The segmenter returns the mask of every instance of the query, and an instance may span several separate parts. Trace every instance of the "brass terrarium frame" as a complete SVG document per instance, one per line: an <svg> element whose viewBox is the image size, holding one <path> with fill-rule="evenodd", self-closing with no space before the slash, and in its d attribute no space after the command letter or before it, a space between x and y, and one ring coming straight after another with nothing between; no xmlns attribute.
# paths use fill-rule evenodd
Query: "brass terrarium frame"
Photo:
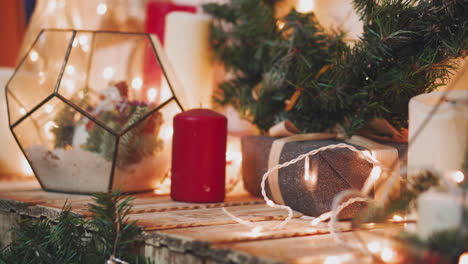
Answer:
<svg viewBox="0 0 468 264"><path fill-rule="evenodd" d="M39 34L24 56L22 57L5 87L6 91L5 93L7 108L9 128L22 152L26 158L32 169L42 188L47 191L62 191L58 190L51 190L44 186L40 176L37 172L33 162L30 159L14 130L15 128L53 98L57 98L66 105L90 120L113 136L115 137L115 146L113 155L111 168L107 190L111 191L113 187L117 157L119 152L119 144L122 136L140 124L149 117L162 109L171 102L175 102L180 111L184 111L182 104L175 92L181 90L175 87L181 87L166 57L162 47L156 36L147 33L129 32L107 31L80 30L70 29L43 29ZM68 98L59 93L61 82L73 48L73 43L78 40L76 37L78 33L91 33L90 57L86 67L86 86L89 87L89 80L96 35L99 34L113 34L146 37L151 45L151 50L154 54L162 72L162 77L166 80L172 96L167 99L143 115L139 120L124 128L118 133L103 122L78 106ZM20 68L28 57L33 48L39 40L41 36L48 32L63 32L72 34L67 47L65 55L61 64L59 73L52 93L14 122L12 121L10 104L8 96L11 96L16 102L20 106L27 109L24 105L11 90L10 84L14 79ZM83 192L77 192L73 191L73 193L85 193Z"/></svg>

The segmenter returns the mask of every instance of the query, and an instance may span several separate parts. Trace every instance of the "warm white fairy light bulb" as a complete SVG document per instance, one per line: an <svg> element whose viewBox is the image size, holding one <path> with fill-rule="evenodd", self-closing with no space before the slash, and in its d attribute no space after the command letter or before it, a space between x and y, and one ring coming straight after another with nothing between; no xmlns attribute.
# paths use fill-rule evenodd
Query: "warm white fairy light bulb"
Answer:
<svg viewBox="0 0 468 264"><path fill-rule="evenodd" d="M98 3L96 10L97 14L102 15L104 15L107 11L107 5L104 3L100 3L99 5Z"/></svg>
<svg viewBox="0 0 468 264"><path fill-rule="evenodd" d="M66 91L68 94L72 94L74 92L75 88L76 88L75 83L73 80L69 79L64 79L64 85L66 89Z"/></svg>
<svg viewBox="0 0 468 264"><path fill-rule="evenodd" d="M105 67L102 73L103 78L107 79L108 80L112 79L115 73L115 70L111 67Z"/></svg>
<svg viewBox="0 0 468 264"><path fill-rule="evenodd" d="M158 92L156 88L149 88L147 92L147 97L148 101L155 101L157 97Z"/></svg>
<svg viewBox="0 0 468 264"><path fill-rule="evenodd" d="M463 172L461 171L454 171L456 172L452 173L451 177L454 182L458 183L462 183L464 181L465 177Z"/></svg>
<svg viewBox="0 0 468 264"><path fill-rule="evenodd" d="M49 114L53 112L54 108L54 106L50 104L46 104L44 107L44 111Z"/></svg>
<svg viewBox="0 0 468 264"><path fill-rule="evenodd" d="M143 82L142 78L138 77L134 78L131 82L131 85L133 89L138 90L140 90L142 88Z"/></svg>
<svg viewBox="0 0 468 264"><path fill-rule="evenodd" d="M20 108L19 111L20 115L25 115L27 112L25 108Z"/></svg>
<svg viewBox="0 0 468 264"><path fill-rule="evenodd" d="M385 247L384 247L381 253L381 257L383 261L388 262L390 262L394 260L396 256L396 255L395 251L391 248L387 246Z"/></svg>
<svg viewBox="0 0 468 264"><path fill-rule="evenodd" d="M80 35L78 38L78 40L80 44L80 45L85 46L83 45L88 45L89 39L90 38L86 35Z"/></svg>
<svg viewBox="0 0 468 264"><path fill-rule="evenodd" d="M394 215L392 218L393 221L400 222L404 220L404 218L402 216L398 215Z"/></svg>
<svg viewBox="0 0 468 264"><path fill-rule="evenodd" d="M51 140L54 139L54 135L51 130L54 128L58 128L58 125L53 121L48 121L44 126L44 133L47 139Z"/></svg>
<svg viewBox="0 0 468 264"><path fill-rule="evenodd" d="M39 76L38 80L40 85L44 84L46 80L46 76L44 72L42 72L42 71L38 73L38 78Z"/></svg>
<svg viewBox="0 0 468 264"><path fill-rule="evenodd" d="M276 23L277 26L279 30L282 30L284 28L285 24L285 22L278 20Z"/></svg>
<svg viewBox="0 0 468 264"><path fill-rule="evenodd" d="M382 249L382 245L380 241L371 241L373 242L369 242L367 245L368 250L372 253L375 254L379 253Z"/></svg>
<svg viewBox="0 0 468 264"><path fill-rule="evenodd" d="M37 51L33 50L32 50L29 55L29 57L32 62L36 62L39 58L39 55Z"/></svg>
<svg viewBox="0 0 468 264"><path fill-rule="evenodd" d="M458 264L468 264L468 252L463 253L461 256L460 256Z"/></svg>
<svg viewBox="0 0 468 264"><path fill-rule="evenodd" d="M75 69L73 65L68 65L65 70L66 73L70 75L73 75L75 73Z"/></svg>
<svg viewBox="0 0 468 264"><path fill-rule="evenodd" d="M310 161L309 156L307 156L305 157L304 166L304 180L309 181L310 179Z"/></svg>
<svg viewBox="0 0 468 264"><path fill-rule="evenodd" d="M336 256L327 256L324 261L323 264L340 264L341 262L340 258Z"/></svg>
<svg viewBox="0 0 468 264"><path fill-rule="evenodd" d="M315 6L315 0L299 0L296 7L296 10L301 13L307 13L312 12Z"/></svg>

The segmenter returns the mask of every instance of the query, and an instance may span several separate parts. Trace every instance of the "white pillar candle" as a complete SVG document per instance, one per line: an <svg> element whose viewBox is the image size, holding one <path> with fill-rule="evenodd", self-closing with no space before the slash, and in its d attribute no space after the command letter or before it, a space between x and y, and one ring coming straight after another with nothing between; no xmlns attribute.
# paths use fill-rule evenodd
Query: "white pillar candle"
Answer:
<svg viewBox="0 0 468 264"><path fill-rule="evenodd" d="M423 123L434 107L438 104L442 92L435 92L427 94L423 94L412 98L409 104L409 138L414 140L410 146L408 156L408 165L409 173L413 174L422 169L431 169L440 174L449 170L460 170L463 164L468 148L468 90L459 90L448 93L446 97L430 120L420 134L414 138L416 132Z"/></svg>
<svg viewBox="0 0 468 264"><path fill-rule="evenodd" d="M2 177L1 175L18 176L32 176L32 171L10 131L8 121L8 116L5 98L5 86L13 73L13 69L0 68L0 142L0 149L2 150L0 153L0 180Z"/></svg>
<svg viewBox="0 0 468 264"><path fill-rule="evenodd" d="M185 12L173 12L166 16L165 39L164 48L175 72L182 85L185 95L183 105L189 109L201 107L206 108L210 108L214 81L213 56L210 47L209 39L211 18L205 15L199 14L193 14Z"/></svg>
<svg viewBox="0 0 468 264"><path fill-rule="evenodd" d="M426 239L433 233L442 231L455 229L459 228L462 220L463 207L461 200L461 196L456 194L437 191L428 191L419 196L418 201L418 234L421 239Z"/></svg>

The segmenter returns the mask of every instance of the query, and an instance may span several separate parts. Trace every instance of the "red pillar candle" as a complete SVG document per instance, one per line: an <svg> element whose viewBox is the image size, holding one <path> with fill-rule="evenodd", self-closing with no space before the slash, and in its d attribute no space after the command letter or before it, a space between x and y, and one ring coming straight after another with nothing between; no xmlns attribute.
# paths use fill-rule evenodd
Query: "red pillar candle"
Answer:
<svg viewBox="0 0 468 264"><path fill-rule="evenodd" d="M172 199L179 201L204 203L213 202L222 202L225 197L225 169L226 159L225 159L227 135L227 118L219 113L206 109L193 109L179 114L174 117L174 128L172 154L172 168L171 195Z"/></svg>

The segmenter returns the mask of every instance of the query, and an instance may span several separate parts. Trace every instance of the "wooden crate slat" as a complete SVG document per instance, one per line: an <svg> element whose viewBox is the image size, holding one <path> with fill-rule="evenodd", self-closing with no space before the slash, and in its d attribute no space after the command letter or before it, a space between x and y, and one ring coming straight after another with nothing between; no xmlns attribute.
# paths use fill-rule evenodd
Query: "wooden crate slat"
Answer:
<svg viewBox="0 0 468 264"><path fill-rule="evenodd" d="M137 220L139 226L140 226L145 230L160 230L185 227L202 226L208 226L226 224L237 223L223 212L221 208L207 208L205 209L200 209L154 213L133 214L129 216L129 220ZM263 204L259 205L252 205L229 207L228 210L233 214L245 220L254 221L280 220L287 217L287 212L269 207L266 205ZM302 215L296 212L293 217L299 217Z"/></svg>
<svg viewBox="0 0 468 264"><path fill-rule="evenodd" d="M164 230L159 233L178 236L183 236L192 240L203 241L215 244L219 244L241 242L294 237L319 234L328 233L328 229L325 225L319 228L310 226L310 221L297 218L290 221L286 226L280 229L271 229L281 222L276 220L257 222L255 224L263 229L259 232L252 232L252 228L241 224L232 224L209 226L182 228ZM342 231L350 230L351 226L349 222L339 223L339 229Z"/></svg>
<svg viewBox="0 0 468 264"><path fill-rule="evenodd" d="M290 263L323 263L328 257L335 256L339 258L344 263L363 263L373 263L372 259L368 258L354 250L349 249L336 242L331 234L323 234L310 236L247 242L237 243L225 245L220 245L221 248L226 247L235 251L241 251L253 256L273 258L279 260ZM392 245L391 239L385 239L390 234L394 234L398 231L401 231L401 226L385 229L381 229L363 232L357 232L366 245L373 241L378 241L384 245ZM356 232L345 232L340 234L341 238L354 244L358 244L358 237L356 237Z"/></svg>

